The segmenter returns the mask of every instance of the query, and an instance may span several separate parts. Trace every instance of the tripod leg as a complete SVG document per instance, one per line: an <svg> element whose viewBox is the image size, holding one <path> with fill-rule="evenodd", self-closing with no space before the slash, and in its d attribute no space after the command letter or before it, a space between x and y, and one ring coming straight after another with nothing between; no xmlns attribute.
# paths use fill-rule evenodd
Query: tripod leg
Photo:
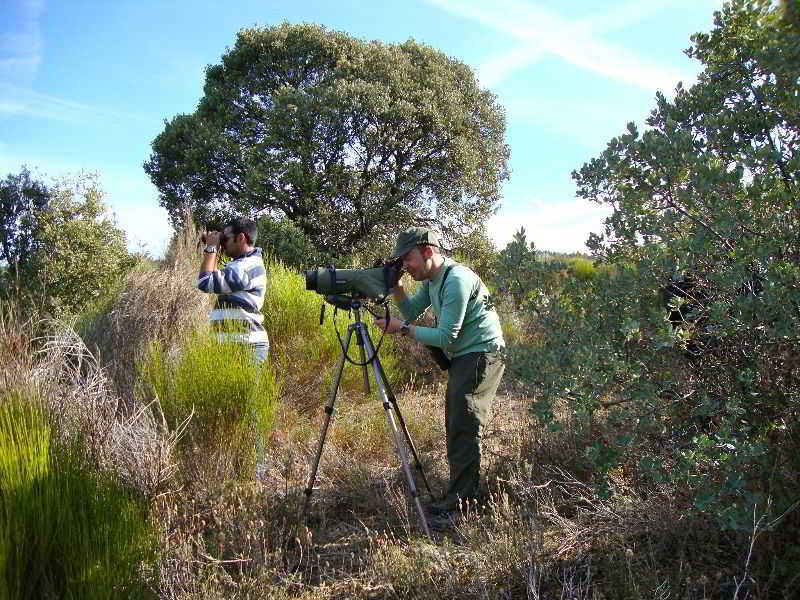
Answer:
<svg viewBox="0 0 800 600"><path fill-rule="evenodd" d="M421 476L431 501L435 501L435 498L426 476L425 472L403 417L382 366L382 365L376 357L377 366L383 382L387 397L393 408L397 416L402 431L415 462L415 465Z"/></svg>
<svg viewBox="0 0 800 600"><path fill-rule="evenodd" d="M324 410L326 415L321 428L320 435L312 468L310 473L307 487L304 491L305 495L305 499L302 514L302 518L304 521L308 510L313 489L328 429L334 412L333 407L341 380L348 349L353 335L354 326L352 324L348 329L348 336L338 362L327 405Z"/></svg>
<svg viewBox="0 0 800 600"><path fill-rule="evenodd" d="M425 533L430 539L431 535L415 482L411 473L406 449L395 422L391 404L387 398L378 358L376 355L372 363L379 400L382 402L390 429L392 433L397 451L400 456L403 468L412 498L418 512ZM369 356L373 356L374 351L367 329L363 325L358 328Z"/></svg>
<svg viewBox="0 0 800 600"><path fill-rule="evenodd" d="M362 371L364 383L364 390L365 394L369 394L371 390L370 386L368 365L366 363L367 358L366 355L364 344L362 337L358 335L356 340L359 346L360 356L360 361L362 365ZM361 323L360 318L357 317L356 323Z"/></svg>

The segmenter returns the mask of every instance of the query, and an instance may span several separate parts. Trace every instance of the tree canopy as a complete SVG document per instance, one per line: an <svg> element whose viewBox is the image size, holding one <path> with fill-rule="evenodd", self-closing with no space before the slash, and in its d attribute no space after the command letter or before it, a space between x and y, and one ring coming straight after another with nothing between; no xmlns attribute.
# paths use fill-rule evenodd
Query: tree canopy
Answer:
<svg viewBox="0 0 800 600"><path fill-rule="evenodd" d="M50 191L43 182L32 177L29 170L23 167L18 174L9 174L0 184L0 261L13 271L20 260L30 252L33 239L32 232L35 214L46 207L50 199Z"/></svg>
<svg viewBox="0 0 800 600"><path fill-rule="evenodd" d="M438 225L452 241L475 230L489 217L499 201L502 181L508 178L504 112L491 93L480 88L469 66L413 39L400 44L363 41L316 25L284 25L240 30L234 47L223 55L221 64L207 67L204 94L194 114L174 116L152 143L153 153L144 168L160 191L160 201L176 225L183 216L182 207L188 204L201 223L224 211L288 218L324 252L345 255L362 243L385 243L401 227L411 223Z"/></svg>

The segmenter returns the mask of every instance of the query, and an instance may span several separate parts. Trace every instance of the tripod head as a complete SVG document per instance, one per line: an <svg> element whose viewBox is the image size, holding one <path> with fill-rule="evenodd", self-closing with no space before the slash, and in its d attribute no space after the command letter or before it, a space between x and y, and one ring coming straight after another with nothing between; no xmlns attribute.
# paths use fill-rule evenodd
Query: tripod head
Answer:
<svg viewBox="0 0 800 600"><path fill-rule="evenodd" d="M384 316L374 311L366 302L372 299L357 292L347 294L326 295L322 297L324 301L321 306L320 317L320 325L324 323L325 307L325 303L332 305L335 309L347 311L353 310L359 313L362 308L367 310L371 314L379 318L383 318ZM383 307L383 309L388 317L388 300L376 304Z"/></svg>
<svg viewBox="0 0 800 600"><path fill-rule="evenodd" d="M372 310L365 301L372 299L358 292L346 294L327 295L323 296L324 301L321 306L319 322L321 327L324 323L326 303L334 306L334 323L336 316L336 311L343 310L348 312L352 311L355 315L355 322L351 327L363 328L365 325L361 318L361 308L366 309L373 317L384 318L388 321L390 317L388 300L384 300L380 303L386 313L382 315ZM382 331L381 336L371 358L365 358L361 337L357 335L357 340L362 350L361 362L356 362L350 359L337 328L334 328L344 357L349 362L358 366L366 366L377 356L385 336L385 331Z"/></svg>
<svg viewBox="0 0 800 600"><path fill-rule="evenodd" d="M326 295L323 297L324 301L339 309L343 310L360 309L362 306L362 302L366 297L357 293L352 294L346 294Z"/></svg>

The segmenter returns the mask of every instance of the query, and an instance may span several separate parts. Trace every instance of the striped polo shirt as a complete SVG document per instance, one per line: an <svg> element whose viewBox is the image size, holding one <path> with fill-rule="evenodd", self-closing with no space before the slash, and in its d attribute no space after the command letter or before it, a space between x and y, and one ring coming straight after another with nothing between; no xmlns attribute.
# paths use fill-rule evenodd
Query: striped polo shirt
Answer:
<svg viewBox="0 0 800 600"><path fill-rule="evenodd" d="M264 316L261 311L264 304L267 280L261 248L256 249L231 261L221 270L199 273L197 286L202 292L218 294L217 300L210 316L212 327L222 332L219 336L220 341L235 341L253 344L268 344L267 332L264 327Z"/></svg>

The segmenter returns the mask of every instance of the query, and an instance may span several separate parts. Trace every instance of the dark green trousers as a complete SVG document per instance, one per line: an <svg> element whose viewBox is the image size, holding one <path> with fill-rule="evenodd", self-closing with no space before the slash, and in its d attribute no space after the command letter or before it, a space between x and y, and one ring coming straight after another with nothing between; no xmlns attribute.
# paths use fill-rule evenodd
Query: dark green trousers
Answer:
<svg viewBox="0 0 800 600"><path fill-rule="evenodd" d="M449 485L444 499L444 503L457 503L459 498L467 499L476 497L479 491L481 452L481 439L484 427L488 421L492 404L505 367L502 352L480 352L467 354L453 359L449 372L446 396L445 417L448 459L450 471Z"/></svg>

